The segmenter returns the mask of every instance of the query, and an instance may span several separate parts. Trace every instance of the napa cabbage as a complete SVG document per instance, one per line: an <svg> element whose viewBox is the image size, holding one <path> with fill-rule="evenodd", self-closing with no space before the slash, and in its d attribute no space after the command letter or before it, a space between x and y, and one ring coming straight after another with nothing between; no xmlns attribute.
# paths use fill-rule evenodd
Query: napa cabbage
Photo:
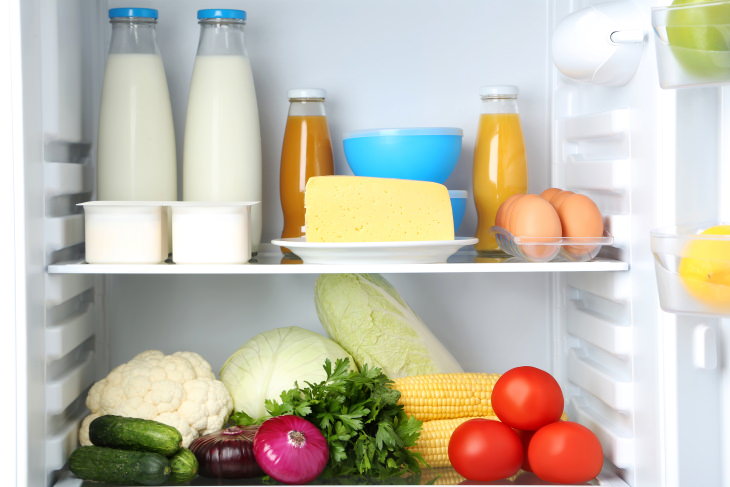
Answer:
<svg viewBox="0 0 730 487"><path fill-rule="evenodd" d="M315 286L315 303L319 318L327 333L351 355L359 366L366 364L371 367L380 367L389 378L423 374L460 372L464 371L457 361L432 333L387 280L377 274L329 274L319 276Z"/></svg>

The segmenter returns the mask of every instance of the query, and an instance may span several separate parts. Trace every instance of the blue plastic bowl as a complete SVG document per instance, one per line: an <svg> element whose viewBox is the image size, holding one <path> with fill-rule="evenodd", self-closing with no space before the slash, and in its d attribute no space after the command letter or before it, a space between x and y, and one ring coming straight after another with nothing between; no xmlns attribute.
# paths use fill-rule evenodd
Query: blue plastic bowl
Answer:
<svg viewBox="0 0 730 487"><path fill-rule="evenodd" d="M466 208L466 203L468 196L467 190L449 190L449 194L452 207L452 212L454 223L454 231L456 232L462 223Z"/></svg>
<svg viewBox="0 0 730 487"><path fill-rule="evenodd" d="M452 173L458 161L461 150L463 131L458 128L441 127L431 128L379 129L353 131L345 134L343 142L345 155L350 168L356 176L365 176L430 181L443 184Z"/></svg>

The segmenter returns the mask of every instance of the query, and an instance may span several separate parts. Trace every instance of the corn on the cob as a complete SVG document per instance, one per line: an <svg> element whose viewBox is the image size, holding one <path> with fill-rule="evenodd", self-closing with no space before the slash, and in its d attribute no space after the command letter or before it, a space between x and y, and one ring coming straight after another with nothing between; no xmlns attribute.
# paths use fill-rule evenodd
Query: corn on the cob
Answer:
<svg viewBox="0 0 730 487"><path fill-rule="evenodd" d="M413 416L422 421L459 418L495 416L491 404L491 395L494 385L501 375L494 373L451 373L449 374L433 374L402 377L394 380L393 388L401 393L400 402L404 407L406 413Z"/></svg>
<svg viewBox="0 0 730 487"><path fill-rule="evenodd" d="M423 458L430 467L450 467L451 465L448 456L448 446L450 438L454 430L460 425L473 417L463 417L462 418L437 420L427 421L423 423L421 433L419 438L412 450L421 454ZM483 417L487 419L498 420L496 416L490 417Z"/></svg>
<svg viewBox="0 0 730 487"><path fill-rule="evenodd" d="M464 418L447 419L427 421L423 422L420 436L416 443L412 448L412 451L420 453L430 467L450 467L451 465L448 456L448 445L452 434L455 429L463 423L474 418L470 417L462 417ZM498 417L494 416L481 416L481 418L499 421ZM567 415L563 413L561 420L567 420Z"/></svg>

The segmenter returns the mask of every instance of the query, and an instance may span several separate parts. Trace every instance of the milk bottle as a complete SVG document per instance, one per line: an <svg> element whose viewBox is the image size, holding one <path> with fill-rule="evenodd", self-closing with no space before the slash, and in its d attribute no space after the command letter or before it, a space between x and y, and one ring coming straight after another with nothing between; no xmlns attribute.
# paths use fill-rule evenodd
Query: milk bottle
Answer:
<svg viewBox="0 0 730 487"><path fill-rule="evenodd" d="M206 9L198 12L201 34L190 87L185 133L183 165L183 199L190 201L262 201L262 174L260 129L252 71L245 47L244 32L246 13L240 10L218 9ZM258 248L261 236L261 205L252 208L252 245L255 252Z"/></svg>
<svg viewBox="0 0 730 487"><path fill-rule="evenodd" d="M98 138L97 169L98 200L144 200L148 201L173 200L177 198L176 160L173 122L169 92L163 65L156 42L157 10L145 8L117 8L109 10L112 35L103 84Z"/></svg>

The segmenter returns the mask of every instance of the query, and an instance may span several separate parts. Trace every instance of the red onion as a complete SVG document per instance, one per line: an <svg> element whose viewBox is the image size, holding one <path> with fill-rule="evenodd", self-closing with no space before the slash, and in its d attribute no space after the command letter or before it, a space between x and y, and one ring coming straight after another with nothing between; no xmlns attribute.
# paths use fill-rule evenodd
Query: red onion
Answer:
<svg viewBox="0 0 730 487"><path fill-rule="evenodd" d="M233 426L218 432L203 436L193 441L189 448L195 455L199 463L199 472L201 476L216 478L236 478L255 477L264 474L254 459L253 448L253 440L258 427L252 426Z"/></svg>
<svg viewBox="0 0 730 487"><path fill-rule="evenodd" d="M326 439L315 425L305 419L291 415L285 415L268 419L260 427L254 438L253 449L255 459L264 472L277 481L289 484L300 484L312 481L322 473L329 459L329 450Z"/></svg>

